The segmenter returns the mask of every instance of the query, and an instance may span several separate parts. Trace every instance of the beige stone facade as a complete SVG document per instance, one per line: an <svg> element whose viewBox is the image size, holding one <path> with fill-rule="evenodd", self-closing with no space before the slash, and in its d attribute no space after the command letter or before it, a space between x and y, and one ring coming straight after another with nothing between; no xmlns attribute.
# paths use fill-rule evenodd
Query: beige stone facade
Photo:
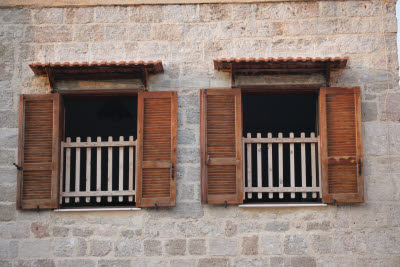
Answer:
<svg viewBox="0 0 400 267"><path fill-rule="evenodd" d="M108 6L65 8L0 8L0 266L400 266L400 120L397 49L396 44L397 26L394 1L375 1L326 1L253 4L215 4ZM349 56L348 68L333 73L332 86L361 86L362 101L365 193L366 202L362 204L330 205L323 207L244 209L234 205L226 207L200 204L200 143L199 88L230 87L230 76L214 71L212 59L227 57L316 57ZM17 156L18 98L21 93L48 93L48 81L44 78L35 77L28 64L33 62L110 61L163 60L164 73L149 77L149 91L178 90L178 155L177 206L173 208L143 209L139 211L90 212L17 211L15 207L17 170L13 166ZM296 76L247 78L239 80L239 84L263 84L280 83L288 79L296 83L313 81L322 77ZM77 83L73 87L84 88L91 85ZM94 87L116 86L105 83Z"/></svg>

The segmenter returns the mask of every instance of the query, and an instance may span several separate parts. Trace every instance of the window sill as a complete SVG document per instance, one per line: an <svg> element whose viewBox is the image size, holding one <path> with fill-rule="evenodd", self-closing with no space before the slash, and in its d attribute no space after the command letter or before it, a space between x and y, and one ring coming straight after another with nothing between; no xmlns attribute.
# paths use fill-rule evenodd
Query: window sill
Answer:
<svg viewBox="0 0 400 267"><path fill-rule="evenodd" d="M282 208L303 207L324 207L328 205L324 203L268 203L264 203L262 204L242 204L238 206L241 208Z"/></svg>
<svg viewBox="0 0 400 267"><path fill-rule="evenodd" d="M142 209L140 208L67 208L63 209L55 209L54 212L90 212L107 211L139 211Z"/></svg>

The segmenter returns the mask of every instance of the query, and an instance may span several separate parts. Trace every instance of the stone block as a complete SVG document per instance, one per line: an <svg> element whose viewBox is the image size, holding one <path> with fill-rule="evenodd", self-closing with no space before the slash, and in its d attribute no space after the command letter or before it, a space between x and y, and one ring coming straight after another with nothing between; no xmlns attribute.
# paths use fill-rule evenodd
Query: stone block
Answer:
<svg viewBox="0 0 400 267"><path fill-rule="evenodd" d="M9 110L2 110L4 111L0 111L0 124L2 127L3 128L18 128L18 119L17 112L16 112Z"/></svg>
<svg viewBox="0 0 400 267"><path fill-rule="evenodd" d="M267 231L274 232L284 232L289 230L290 226L288 222L274 221L270 222L268 222L265 227L266 232Z"/></svg>
<svg viewBox="0 0 400 267"><path fill-rule="evenodd" d="M290 234L292 235L287 235L285 238L284 247L284 251L286 254L297 255L303 255L307 253L307 247L306 240L304 236L299 234Z"/></svg>
<svg viewBox="0 0 400 267"><path fill-rule="evenodd" d="M130 267L131 265L131 261L129 260L99 260L98 265L98 267Z"/></svg>
<svg viewBox="0 0 400 267"><path fill-rule="evenodd" d="M197 267L207 267L211 266L216 267L227 267L231 266L230 261L230 259L226 258L205 258L199 260Z"/></svg>
<svg viewBox="0 0 400 267"><path fill-rule="evenodd" d="M89 61L118 61L116 62L123 60L125 57L125 46L123 43L115 42L110 42L104 43L98 42L96 43L91 43L90 48ZM107 51L113 51L113 53L107 53Z"/></svg>
<svg viewBox="0 0 400 267"><path fill-rule="evenodd" d="M12 241L0 240L0 259L14 259L17 257L18 253L18 241Z"/></svg>
<svg viewBox="0 0 400 267"><path fill-rule="evenodd" d="M0 260L0 266L5 267L11 267L13 266L13 262L10 260L11 261L5 260Z"/></svg>
<svg viewBox="0 0 400 267"><path fill-rule="evenodd" d="M128 7L126 6L101 6L95 8L95 22L100 23L125 23L129 22L129 14Z"/></svg>
<svg viewBox="0 0 400 267"><path fill-rule="evenodd" d="M324 221L320 222L308 222L306 228L307 231L319 230L323 231L327 231L331 229L332 229L330 221Z"/></svg>
<svg viewBox="0 0 400 267"><path fill-rule="evenodd" d="M14 262L14 267L55 267L55 263L54 260L50 259L41 259L37 260L19 260Z"/></svg>
<svg viewBox="0 0 400 267"><path fill-rule="evenodd" d="M195 147L193 148L179 148L178 151L178 162L179 164L184 163L199 163L200 161L200 155L199 148Z"/></svg>
<svg viewBox="0 0 400 267"><path fill-rule="evenodd" d="M175 239L171 240L167 240L164 246L165 246L165 252L169 255L175 256L178 255L185 255L186 251L186 240L184 239Z"/></svg>
<svg viewBox="0 0 400 267"><path fill-rule="evenodd" d="M81 238L64 238L60 239L54 239L54 255L60 257L82 256L86 255L87 247L87 245L85 239Z"/></svg>
<svg viewBox="0 0 400 267"><path fill-rule="evenodd" d="M162 250L161 241L157 240L145 240L144 243L144 254L147 256L161 256L162 254Z"/></svg>
<svg viewBox="0 0 400 267"><path fill-rule="evenodd" d="M177 135L177 143L180 145L197 145L196 135L193 129L184 128L183 129L179 129ZM1 131L0 134L1 136Z"/></svg>
<svg viewBox="0 0 400 267"><path fill-rule="evenodd" d="M301 267L314 267L316 266L316 262L314 258L310 257L272 257L270 261L271 266L282 266Z"/></svg>
<svg viewBox="0 0 400 267"><path fill-rule="evenodd" d="M31 225L31 230L35 237L37 238L41 238L48 237L50 236L49 231L49 226L47 223L37 222L33 222Z"/></svg>
<svg viewBox="0 0 400 267"><path fill-rule="evenodd" d="M400 101L400 93L391 93L386 96L386 94L379 97L379 103L381 115L381 120L396 121L396 122L400 120L400 106L398 105L398 101ZM376 105L375 103L375 107L376 109Z"/></svg>
<svg viewBox="0 0 400 267"><path fill-rule="evenodd" d="M152 39L152 40L169 41L178 41L183 40L184 31L184 27L183 25L171 24L153 24L151 28L150 32Z"/></svg>
<svg viewBox="0 0 400 267"><path fill-rule="evenodd" d="M198 23L200 24L193 23L195 24L185 24L184 27L184 39L188 41L196 41L201 40L199 41L208 40L214 40L219 37L219 28L217 24L204 24Z"/></svg>
<svg viewBox="0 0 400 267"><path fill-rule="evenodd" d="M107 41L121 41L128 40L128 29L126 25L124 24L120 25L105 25L104 28L104 40Z"/></svg>
<svg viewBox="0 0 400 267"><path fill-rule="evenodd" d="M163 21L167 22L180 23L178 22L186 23L190 23L199 21L198 9L198 5L165 5L163 9Z"/></svg>
<svg viewBox="0 0 400 267"><path fill-rule="evenodd" d="M99 24L91 24L87 25L83 24L84 25L79 25L75 26L74 39L74 41L82 42L93 41L98 42L103 40L104 30L103 26Z"/></svg>
<svg viewBox="0 0 400 267"><path fill-rule="evenodd" d="M189 240L188 250L190 255L204 255L206 254L206 250L205 241L204 239L191 239L193 240Z"/></svg>
<svg viewBox="0 0 400 267"><path fill-rule="evenodd" d="M277 255L282 254L282 246L281 242L280 237L279 235L263 235L261 239L262 245L262 252L263 254L272 255Z"/></svg>
<svg viewBox="0 0 400 267"><path fill-rule="evenodd" d="M170 261L171 267L191 267L195 266L196 262L196 260L194 259L174 259Z"/></svg>
<svg viewBox="0 0 400 267"><path fill-rule="evenodd" d="M231 220L227 220L229 221L226 221L225 228L225 234L227 237L231 237L236 235L237 233L237 224L233 223Z"/></svg>
<svg viewBox="0 0 400 267"><path fill-rule="evenodd" d="M60 62L81 62L88 61L89 53L89 47L87 43L61 43L56 45L55 50L56 59Z"/></svg>
<svg viewBox="0 0 400 267"><path fill-rule="evenodd" d="M91 228L87 227L81 227L77 228L73 228L72 231L73 236L82 237L87 237L92 236L94 231Z"/></svg>
<svg viewBox="0 0 400 267"><path fill-rule="evenodd" d="M93 256L103 257L109 254L112 250L112 242L108 240L91 240L90 243L90 255Z"/></svg>
<svg viewBox="0 0 400 267"><path fill-rule="evenodd" d="M52 256L52 241L50 240L36 240L32 241L27 241L21 242L19 252L19 257L24 258L48 258Z"/></svg>
<svg viewBox="0 0 400 267"><path fill-rule="evenodd" d="M131 7L131 11L130 18L131 22L146 23L155 23L163 21L163 6L151 5L140 5L138 6L133 6Z"/></svg>
<svg viewBox="0 0 400 267"><path fill-rule="evenodd" d="M94 267L97 265L95 261L90 259L65 259L58 261L58 262L57 266L70 267L77 267L75 266L84 267Z"/></svg>
<svg viewBox="0 0 400 267"><path fill-rule="evenodd" d="M178 183L177 188L177 199L180 200L187 200L185 201L192 200L198 200L198 197L195 197L199 194L196 192L195 191L195 186L192 184L188 184Z"/></svg>
<svg viewBox="0 0 400 267"><path fill-rule="evenodd" d="M7 184L3 183L5 184L0 184L0 201L3 202L14 202L16 199L16 191L17 187L15 183L13 184Z"/></svg>
<svg viewBox="0 0 400 267"><path fill-rule="evenodd" d="M206 5L200 5L199 14L200 21L203 22L221 21L230 20L231 18L232 6L230 5L209 4L204 4Z"/></svg>
<svg viewBox="0 0 400 267"><path fill-rule="evenodd" d="M10 221L15 220L16 216L16 213L15 204L0 204L0 221ZM15 200L11 200L9 201L13 201Z"/></svg>
<svg viewBox="0 0 400 267"><path fill-rule="evenodd" d="M314 251L320 254L324 254L331 253L332 247L332 239L330 236L326 235L314 235L312 236L311 237L311 245Z"/></svg>
<svg viewBox="0 0 400 267"><path fill-rule="evenodd" d="M72 41L73 40L72 35L73 31L71 26L61 25L57 25L51 26L45 25L47 26L33 26L29 28L28 29L29 33L32 37L32 41L34 42L41 43L64 42Z"/></svg>
<svg viewBox="0 0 400 267"><path fill-rule="evenodd" d="M94 8L90 7L84 8L86 7L80 7L78 8L67 8L65 11L65 23L70 24L85 24L94 22Z"/></svg>
<svg viewBox="0 0 400 267"><path fill-rule="evenodd" d="M33 20L34 24L62 24L64 20L64 9L60 8L42 8L34 10L33 11Z"/></svg>
<svg viewBox="0 0 400 267"><path fill-rule="evenodd" d="M362 121L364 122L373 121L377 120L378 115L377 106L376 102L362 102L361 110L362 112Z"/></svg>
<svg viewBox="0 0 400 267"><path fill-rule="evenodd" d="M30 24L32 23L32 19L30 9L26 8L3 8L5 9L0 9L0 24Z"/></svg>
<svg viewBox="0 0 400 267"><path fill-rule="evenodd" d="M68 236L70 231L69 232L69 228L66 227L56 226L52 228L54 229L53 230L52 232L54 237L66 237Z"/></svg>
<svg viewBox="0 0 400 267"><path fill-rule="evenodd" d="M29 238L30 234L30 223L20 222L17 223L13 222L11 223L4 223L0 224L0 238L3 239L16 239Z"/></svg>
<svg viewBox="0 0 400 267"><path fill-rule="evenodd" d="M209 241L209 255L215 256L219 256L236 255L238 251L238 243L236 239L212 239L210 240Z"/></svg>
<svg viewBox="0 0 400 267"><path fill-rule="evenodd" d="M223 235L223 232L221 228L218 223L212 221L204 220L199 220L195 221L187 220L187 221L177 224L177 234L186 237L201 237L208 236L212 237L221 236Z"/></svg>
<svg viewBox="0 0 400 267"><path fill-rule="evenodd" d="M269 263L269 258L253 258L247 257L245 258L239 258L234 260L234 262L233 266L238 267L261 267L270 266Z"/></svg>
<svg viewBox="0 0 400 267"><path fill-rule="evenodd" d="M142 245L140 241L138 240L124 240L122 241L117 241L115 244L114 253L115 251L115 256L120 257L137 256L141 256L142 254Z"/></svg>
<svg viewBox="0 0 400 267"><path fill-rule="evenodd" d="M245 255L257 255L258 253L258 243L259 239L258 236L253 236L249 237L243 237L242 242L242 254Z"/></svg>

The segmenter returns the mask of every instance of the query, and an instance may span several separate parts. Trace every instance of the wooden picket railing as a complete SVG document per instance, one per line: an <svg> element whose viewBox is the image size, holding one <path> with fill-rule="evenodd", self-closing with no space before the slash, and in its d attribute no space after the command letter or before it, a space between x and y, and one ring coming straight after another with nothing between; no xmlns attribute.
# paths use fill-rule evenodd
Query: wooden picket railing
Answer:
<svg viewBox="0 0 400 267"><path fill-rule="evenodd" d="M243 160L243 177L247 182L247 186L244 182L244 191L243 200L247 195L248 199L252 199L254 195L260 200L263 193L268 193L268 198L273 198L275 193L279 193L279 198L283 198L285 193L290 193L290 198L295 198L297 194L301 194L301 198L306 198L308 192L312 193L312 198L316 198L321 196L320 168L319 151L318 147L319 139L315 137L315 133L311 133L309 137L305 137L305 133L301 133L301 137L294 137L294 133L290 133L289 137L283 137L283 133L279 133L277 138L272 138L272 133L268 133L266 138L262 138L259 132L256 137L252 137L250 132L243 139L243 155L246 155L246 160ZM256 163L257 161L257 183L253 186L252 144L256 144L257 152ZM295 172L295 143L300 143L301 155L301 174ZM268 154L267 155L268 173L262 173L262 145L267 144ZM311 168L307 168L306 163L306 144L310 144L311 150ZM284 144L288 144L290 153L290 162L284 162L283 148ZM290 176L284 178L283 169L286 164L290 164ZM273 158L273 144L278 144L278 157ZM274 183L273 176L276 171L278 171L279 184ZM295 184L296 175L301 175L301 186ZM311 175L311 185L307 186L307 173ZM273 164L278 160L278 170L273 170ZM283 186L288 183L291 186ZM317 179L319 182L317 186Z"/></svg>
<svg viewBox="0 0 400 267"><path fill-rule="evenodd" d="M117 142L110 136L107 141L103 141L98 136L96 141L92 141L91 137L87 137L86 142L81 142L81 138L77 137L75 142L71 142L71 138L66 138L66 142L61 142L61 162L60 203L65 199L65 203L69 203L72 197L77 204L80 200L80 197L85 197L85 202L90 202L92 198L96 197L96 202L100 202L102 197L107 197L107 202L112 202L112 197L118 196L118 202L122 202L124 196L128 196L128 201L133 202L135 195L134 184L135 180L134 175L134 148L137 144L132 135L127 142L122 135ZM102 150L103 146L107 148L108 155L107 180L107 191L101 189L102 172L101 174L102 166L101 167ZM128 190L123 190L124 176L124 147L128 147L129 166L128 176ZM74 177L75 187L71 192L71 155L75 150L75 173ZM82 174L80 166L81 160L81 150L86 150L86 175ZM119 155L118 166L113 166L113 151L113 147L118 147L119 151ZM95 168L92 168L92 162L91 155L92 149L96 149L96 163ZM113 179L118 179L118 190L112 190ZM113 168L119 167L118 177L113 177ZM96 180L91 182L92 172L96 172ZM81 179L85 179L85 188L80 188L81 183ZM91 190L91 183L94 182L96 186L96 190ZM65 173L64 170L64 153L65 155ZM64 186L64 179L65 181L65 189Z"/></svg>

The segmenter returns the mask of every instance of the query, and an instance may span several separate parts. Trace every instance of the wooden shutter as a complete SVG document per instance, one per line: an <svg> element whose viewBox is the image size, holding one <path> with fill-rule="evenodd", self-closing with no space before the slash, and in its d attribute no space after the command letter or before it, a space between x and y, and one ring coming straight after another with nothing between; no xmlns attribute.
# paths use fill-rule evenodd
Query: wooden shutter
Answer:
<svg viewBox="0 0 400 267"><path fill-rule="evenodd" d="M22 167L18 170L17 188L17 208L22 209L49 209L58 207L60 154L60 121L61 117L60 106L60 94L46 94L44 95L20 95L19 118L19 145L18 166Z"/></svg>
<svg viewBox="0 0 400 267"><path fill-rule="evenodd" d="M177 92L139 92L138 111L137 168L136 193L137 197L136 201L138 207L173 206L175 206L176 200L176 146L177 124Z"/></svg>
<svg viewBox="0 0 400 267"><path fill-rule="evenodd" d="M241 93L241 89L210 89L206 90L201 90L201 178L202 188L201 193L202 199L202 203L217 204L237 204L243 202L242 160L242 114Z"/></svg>
<svg viewBox="0 0 400 267"><path fill-rule="evenodd" d="M361 107L360 92L360 88L322 88L320 91L320 99L319 103L320 111L320 125L322 172L322 198L324 203L341 202L364 202L364 183L362 171L363 162L362 151Z"/></svg>

